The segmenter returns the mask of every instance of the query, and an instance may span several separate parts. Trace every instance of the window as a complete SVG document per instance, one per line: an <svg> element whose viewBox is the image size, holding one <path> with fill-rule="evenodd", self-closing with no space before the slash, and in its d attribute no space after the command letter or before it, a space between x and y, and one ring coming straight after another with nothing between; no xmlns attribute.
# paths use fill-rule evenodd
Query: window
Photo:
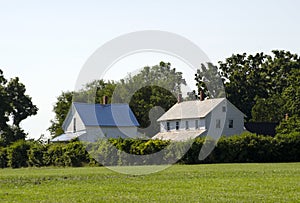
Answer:
<svg viewBox="0 0 300 203"><path fill-rule="evenodd" d="M76 132L76 118L73 118L73 132Z"/></svg>
<svg viewBox="0 0 300 203"><path fill-rule="evenodd" d="M189 123L190 122L186 121L186 129L189 129Z"/></svg>
<svg viewBox="0 0 300 203"><path fill-rule="evenodd" d="M167 131L171 130L170 129L170 124L171 123L167 122Z"/></svg>
<svg viewBox="0 0 300 203"><path fill-rule="evenodd" d="M231 118L229 121L229 125L228 126L229 128L233 128L233 120Z"/></svg>
<svg viewBox="0 0 300 203"><path fill-rule="evenodd" d="M176 121L176 130L179 130L179 121Z"/></svg>
<svg viewBox="0 0 300 203"><path fill-rule="evenodd" d="M226 106L222 106L222 112L226 112Z"/></svg>
<svg viewBox="0 0 300 203"><path fill-rule="evenodd" d="M195 120L195 129L198 129L199 127L198 120Z"/></svg>
<svg viewBox="0 0 300 203"><path fill-rule="evenodd" d="M216 128L220 128L221 124L221 120L219 119L217 119L216 122Z"/></svg>

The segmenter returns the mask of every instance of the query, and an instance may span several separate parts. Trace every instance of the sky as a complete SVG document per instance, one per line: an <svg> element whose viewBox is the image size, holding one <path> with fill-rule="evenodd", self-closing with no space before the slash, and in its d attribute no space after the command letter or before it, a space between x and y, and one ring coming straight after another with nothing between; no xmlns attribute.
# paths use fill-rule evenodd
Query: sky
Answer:
<svg viewBox="0 0 300 203"><path fill-rule="evenodd" d="M53 107L57 97L64 91L73 91L79 73L87 59L100 47L105 43L119 36L136 31L149 30L158 30L171 32L189 39L203 50L213 63L223 60L234 54L245 52L251 54L262 52L270 54L271 50L278 49L288 50L294 53L300 54L300 28L299 24L300 16L300 2L296 0L276 1L263 1L255 0L249 1L233 0L221 1L203 1L199 0L181 1L168 0L162 1L138 1L134 0L122 1L96 1L91 0L83 1L56 1L35 1L31 0L23 1L0 1L0 67L6 78L19 77L21 82L26 85L26 93L32 97L33 103L37 105L39 109L38 114L27 119L21 123L29 138L36 138L43 134L49 136L47 129L50 125L50 120L54 118ZM157 65L161 60L168 61L180 67L185 64L169 56L156 55L155 57L145 55L142 59L137 55L123 61L114 67L111 76L119 74L127 66L136 66L135 69L142 65Z"/></svg>

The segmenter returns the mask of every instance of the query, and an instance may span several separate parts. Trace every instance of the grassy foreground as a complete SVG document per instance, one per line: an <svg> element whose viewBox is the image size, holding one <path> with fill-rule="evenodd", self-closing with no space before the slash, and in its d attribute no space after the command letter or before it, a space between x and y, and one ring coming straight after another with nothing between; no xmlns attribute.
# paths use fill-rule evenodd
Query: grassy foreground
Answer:
<svg viewBox="0 0 300 203"><path fill-rule="evenodd" d="M0 202L300 202L300 163L282 163L280 164L223 164L201 165L175 165L163 171L149 175L137 176L120 174L102 167L68 168L35 168L13 169L0 169Z"/></svg>

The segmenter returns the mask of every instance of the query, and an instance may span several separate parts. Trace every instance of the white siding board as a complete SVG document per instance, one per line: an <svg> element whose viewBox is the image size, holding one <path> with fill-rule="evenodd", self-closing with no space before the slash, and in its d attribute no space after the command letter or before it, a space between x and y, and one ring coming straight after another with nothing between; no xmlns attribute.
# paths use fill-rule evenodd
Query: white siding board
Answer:
<svg viewBox="0 0 300 203"><path fill-rule="evenodd" d="M81 119L77 111L75 109L74 113L68 115L72 116L70 117L72 118L68 119L69 121L67 125L67 127L65 131L66 132L73 132L74 118L76 118L76 131L82 131L86 129L84 124Z"/></svg>

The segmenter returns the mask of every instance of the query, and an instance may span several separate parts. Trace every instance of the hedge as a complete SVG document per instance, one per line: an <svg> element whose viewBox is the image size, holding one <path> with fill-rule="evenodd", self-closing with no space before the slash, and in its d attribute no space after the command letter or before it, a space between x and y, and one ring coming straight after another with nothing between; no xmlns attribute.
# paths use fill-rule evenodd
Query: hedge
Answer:
<svg viewBox="0 0 300 203"><path fill-rule="evenodd" d="M151 164L163 164L176 162L182 164L219 163L265 162L300 162L300 132L293 133L284 135L278 135L274 137L245 133L239 136L221 137L218 141L213 151L203 160L199 160L199 153L205 142L205 138L198 138L192 141L186 142L174 142L158 140L120 139L102 139L95 143L83 143L78 141L74 141L69 143L53 143L44 145L37 142L23 141L18 141L5 148L0 148L0 168L10 167L15 168L31 166L37 167L46 166L59 166L63 167L68 166L99 165L128 165ZM215 143L211 139L210 144Z"/></svg>

